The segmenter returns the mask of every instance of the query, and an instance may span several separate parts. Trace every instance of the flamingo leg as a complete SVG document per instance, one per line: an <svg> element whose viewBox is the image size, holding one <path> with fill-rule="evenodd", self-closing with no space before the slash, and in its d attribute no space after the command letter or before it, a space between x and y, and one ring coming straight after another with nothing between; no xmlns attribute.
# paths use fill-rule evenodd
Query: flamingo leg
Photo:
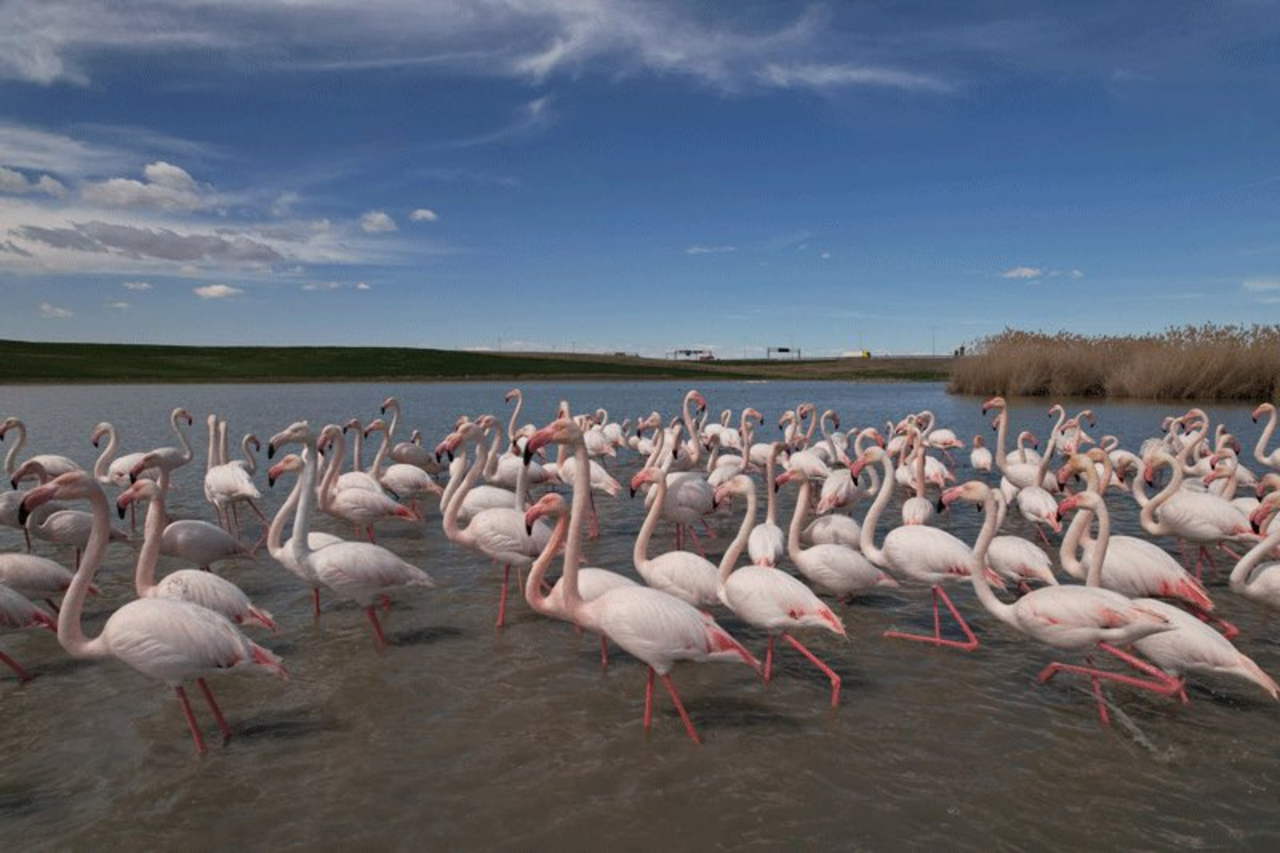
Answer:
<svg viewBox="0 0 1280 853"><path fill-rule="evenodd" d="M175 685L174 689L181 704L188 725L193 737L198 754L205 755L206 747L184 688L179 685Z"/></svg>
<svg viewBox="0 0 1280 853"><path fill-rule="evenodd" d="M595 504L594 493L589 492L588 516L589 522L589 538L598 538L600 532L599 519Z"/></svg>
<svg viewBox="0 0 1280 853"><path fill-rule="evenodd" d="M1133 668L1150 676L1158 682L1164 685L1166 696L1179 695L1185 705L1188 701L1184 687L1184 682L1180 679L1171 676L1152 664L1107 643L1099 643L1099 648L1120 659Z"/></svg>
<svg viewBox="0 0 1280 853"><path fill-rule="evenodd" d="M608 642L605 636L601 635L600 639L601 643L601 666L603 668L608 666Z"/></svg>
<svg viewBox="0 0 1280 853"><path fill-rule="evenodd" d="M701 744L701 741L681 700L673 682L668 674L661 677L683 721L690 738L697 744Z"/></svg>
<svg viewBox="0 0 1280 853"><path fill-rule="evenodd" d="M230 742L232 735L231 730L204 678L197 679L197 683L201 690L214 716L218 726L223 734L223 746Z"/></svg>
<svg viewBox="0 0 1280 853"><path fill-rule="evenodd" d="M693 539L700 555L706 560L706 554L704 550L694 526L690 524L689 528L689 532Z"/></svg>
<svg viewBox="0 0 1280 853"><path fill-rule="evenodd" d="M1150 681L1122 674L1090 667L1054 662L1045 668L1037 677L1037 681L1042 684L1047 682L1060 672L1083 675L1107 680L1147 690L1166 696L1177 695L1182 689L1181 682L1171 679L1162 673L1159 681Z"/></svg>
<svg viewBox="0 0 1280 853"><path fill-rule="evenodd" d="M832 686L832 708L838 708L842 681L839 675L835 672L802 644L787 632L783 632L781 636L801 653L830 679Z"/></svg>
<svg viewBox="0 0 1280 853"><path fill-rule="evenodd" d="M240 524L238 516L238 509L237 504L233 502L228 509L229 523L233 529L232 532L234 536L239 537Z"/></svg>
<svg viewBox="0 0 1280 853"><path fill-rule="evenodd" d="M14 659L2 651L0 651L0 661L10 667L18 676L21 682L26 682L34 679L32 675Z"/></svg>
<svg viewBox="0 0 1280 853"><path fill-rule="evenodd" d="M1042 526L1037 523L1036 527L1039 537L1047 549L1052 549L1052 544L1048 538Z"/></svg>
<svg viewBox="0 0 1280 853"><path fill-rule="evenodd" d="M651 729L652 721L653 689L654 687L654 677L655 673L651 666L648 671L643 722L644 728L646 732Z"/></svg>
<svg viewBox="0 0 1280 853"><path fill-rule="evenodd" d="M367 534L370 544L376 544L374 529L373 525L371 523L367 528Z"/></svg>
<svg viewBox="0 0 1280 853"><path fill-rule="evenodd" d="M321 610L320 607L320 591L318 587L313 589L313 601L314 617L319 618Z"/></svg>
<svg viewBox="0 0 1280 853"><path fill-rule="evenodd" d="M718 537L714 530L710 528L709 524L704 517L701 521L704 528L704 532L707 537L712 540L716 540Z"/></svg>
<svg viewBox="0 0 1280 853"><path fill-rule="evenodd" d="M269 520L265 516L254 500L250 499L247 502L250 508L264 524L269 524Z"/></svg>
<svg viewBox="0 0 1280 853"><path fill-rule="evenodd" d="M764 682L767 683L771 680L773 656L774 654L775 637L771 634L768 639L768 643L766 653L766 658L763 677Z"/></svg>
<svg viewBox="0 0 1280 853"><path fill-rule="evenodd" d="M60 611L56 603L50 598L47 597L43 599L46 604L52 609L55 614L59 614Z"/></svg>
<svg viewBox="0 0 1280 853"><path fill-rule="evenodd" d="M509 564L505 566L503 583L501 593L499 610L495 628L502 629L505 625L505 618L511 567Z"/></svg>
<svg viewBox="0 0 1280 853"><path fill-rule="evenodd" d="M1214 614L1196 607L1191 607L1191 613L1203 622L1212 626L1220 630L1224 637L1230 641L1240 634L1240 629L1232 623Z"/></svg>
<svg viewBox="0 0 1280 853"><path fill-rule="evenodd" d="M382 593L380 598L384 612L389 612L392 606L392 599L388 594Z"/></svg>
<svg viewBox="0 0 1280 853"><path fill-rule="evenodd" d="M980 643L943 588L934 586L932 590L934 598L934 622L935 630L933 636L912 634L895 631L886 631L884 637L922 642L969 651L976 649ZM942 639L940 617L937 602L939 595L966 637L965 641Z"/></svg>
<svg viewBox="0 0 1280 853"><path fill-rule="evenodd" d="M1104 728L1110 728L1110 723L1109 714L1101 686L1101 679L1095 674L1091 676L1092 689L1098 705L1100 721ZM1093 662L1092 658L1086 658L1086 661L1092 668Z"/></svg>
<svg viewBox="0 0 1280 853"><path fill-rule="evenodd" d="M374 607L371 605L365 607L365 611L372 624L375 635L376 643L379 650L383 649L388 645L384 635Z"/></svg>

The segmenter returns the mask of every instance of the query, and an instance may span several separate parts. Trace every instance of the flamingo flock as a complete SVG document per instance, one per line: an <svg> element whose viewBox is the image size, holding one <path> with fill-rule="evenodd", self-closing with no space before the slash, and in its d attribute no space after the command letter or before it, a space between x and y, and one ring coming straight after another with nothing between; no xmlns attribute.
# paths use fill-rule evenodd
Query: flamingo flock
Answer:
<svg viewBox="0 0 1280 853"><path fill-rule="evenodd" d="M85 431L94 446L109 438L91 471L64 454L21 455L28 429L16 416L0 421L0 440L13 435L4 462L13 490L0 501L0 523L24 532L26 550L0 554L0 633L49 629L72 658L114 658L174 689L198 753L207 746L185 688L197 685L225 741L233 733L205 678L220 671L256 671L287 678L285 662L270 648L273 638L298 627L278 620L212 567L225 561L282 567L310 594L317 620L325 598L355 602L365 612L378 651L392 644L379 616L394 596L440 594L430 566L415 565L376 541L375 526L392 523L484 556L502 573L495 629L508 631L513 568L529 611L600 637L602 666L614 645L647 666L643 727L652 728L656 680L661 680L692 742L703 740L671 676L677 663L719 661L744 665L765 683L773 680L780 639L829 680L832 709L842 704L840 668L801 639L819 631L847 640L847 623L879 620L876 598L930 591L925 630L884 626L883 639L936 648L939 655L980 652L982 638L951 593L968 589L994 629L1076 657L1046 661L1038 682L1074 675L1087 684L1104 727L1112 714L1103 686L1146 691L1177 704L1188 702L1187 678L1239 678L1280 700L1280 685L1237 646L1253 640L1217 614L1215 596L1236 595L1255 608L1280 609L1280 451L1269 448L1278 413L1268 402L1253 413L1265 423L1247 467L1241 441L1197 408L1165 419L1160 432L1130 451L1112 436L1093 437L1097 416L1054 405L1044 446L1029 429L1008 449L1012 407L999 396L985 402L983 413L996 412L994 447L974 436L966 481L958 481L954 451L966 446L929 411L841 433L841 415L804 402L778 416L779 441L757 441L766 416L752 407L708 425L706 397L689 390L678 413L611 422L607 411L576 415L560 400L549 423L518 425L525 396L516 388L502 402L515 404L506 425L493 413L463 414L433 448L417 431L409 442L394 442L403 415L398 399L384 399L376 418L313 426L303 419L275 430L266 445L268 495L284 477L293 480L273 517L263 512L257 436L245 433L240 461L227 458L227 422L211 414L203 488L215 521L170 518L167 495L193 457L188 410L176 407L168 419L178 444L117 455L125 438L107 421ZM646 499L630 565L588 566L583 553L619 500L623 482ZM137 547L134 600L112 607L97 636L87 637L80 621L109 548ZM1131 500L1138 508L1143 537L1112 532L1112 511ZM981 529L972 543L945 529L969 507L982 512ZM120 518L146 503L143 531L113 526L109 490ZM73 546L71 567L33 551L45 541ZM25 683L40 673L2 649L0 659ZM311 529L321 512L351 531L350 539ZM361 460L363 440L381 432L381 444L369 468ZM264 526L255 543L241 537L254 520L239 517L244 505ZM790 522L779 519L780 497L795 484ZM191 564L156 579L161 556ZM896 500L903 523L882 525ZM864 499L871 503L859 521L851 513ZM1027 523L1003 530L1013 511ZM718 561L707 553L723 540Z"/></svg>

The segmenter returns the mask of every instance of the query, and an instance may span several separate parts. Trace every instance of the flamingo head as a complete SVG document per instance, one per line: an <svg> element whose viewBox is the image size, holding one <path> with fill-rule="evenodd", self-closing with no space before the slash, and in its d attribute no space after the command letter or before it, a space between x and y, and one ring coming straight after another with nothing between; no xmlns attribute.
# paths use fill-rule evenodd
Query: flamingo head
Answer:
<svg viewBox="0 0 1280 853"><path fill-rule="evenodd" d="M973 448L976 449L982 448L985 446L985 442L983 436L979 435L974 435L973 440Z"/></svg>
<svg viewBox="0 0 1280 853"><path fill-rule="evenodd" d="M522 392L517 388L513 388L504 395L504 402L509 402L514 399L522 398Z"/></svg>
<svg viewBox="0 0 1280 853"><path fill-rule="evenodd" d="M526 464L532 459L533 454L541 448L551 443L566 444L571 444L583 441L582 431L571 417L560 417L551 423L535 432L529 439L525 447L523 457Z"/></svg>
<svg viewBox="0 0 1280 853"><path fill-rule="evenodd" d="M19 525L24 525L31 512L41 505L53 500L91 499L95 496L104 498L102 490L90 473L83 471L72 471L59 476L47 483L36 487L27 492L19 506L18 517Z"/></svg>
<svg viewBox="0 0 1280 853"><path fill-rule="evenodd" d="M999 409L1004 410L1006 407L1006 402L1004 398L999 396L991 398L984 403L982 409L982 414L985 416L990 409Z"/></svg>
<svg viewBox="0 0 1280 853"><path fill-rule="evenodd" d="M563 496L557 493L548 493L526 511L524 518L527 535L532 535L534 525L538 519L548 515L554 515L558 516L565 511L565 502Z"/></svg>
<svg viewBox="0 0 1280 853"><path fill-rule="evenodd" d="M138 480L118 496L116 504L118 514L121 519L125 518L129 505L141 500L154 500L162 494L161 486L153 480Z"/></svg>
<svg viewBox="0 0 1280 853"><path fill-rule="evenodd" d="M1096 494L1088 490L1073 494L1061 502L1058 506L1056 517L1059 522L1069 512L1081 508L1088 510L1097 510L1102 503L1102 499Z"/></svg>
<svg viewBox="0 0 1280 853"><path fill-rule="evenodd" d="M400 405L398 400L395 396L390 396L385 398L380 407L380 414L385 416L388 410L391 409L398 411Z"/></svg>
<svg viewBox="0 0 1280 853"><path fill-rule="evenodd" d="M176 424L176 422L185 420L189 427L193 425L194 419L186 409L179 407L180 408L175 408L171 414L171 418Z"/></svg>
<svg viewBox="0 0 1280 853"><path fill-rule="evenodd" d="M1251 529L1256 534L1260 534L1266 523L1268 518L1280 509L1280 505L1273 501L1268 500L1261 503L1252 512L1249 517Z"/></svg>
<svg viewBox="0 0 1280 853"><path fill-rule="evenodd" d="M691 390L687 395L687 400L692 402L701 411L706 411L708 403L701 393L695 390Z"/></svg>
<svg viewBox="0 0 1280 853"><path fill-rule="evenodd" d="M141 457L129 471L129 476L131 484L137 481L144 471L148 469L156 466L160 458L159 454L153 451Z"/></svg>
<svg viewBox="0 0 1280 853"><path fill-rule="evenodd" d="M352 418L342 425L342 431L345 435L349 430L353 430L359 433L363 432L361 421L357 418Z"/></svg>
<svg viewBox="0 0 1280 853"><path fill-rule="evenodd" d="M364 427L363 435L366 439L371 435L377 432L385 432L387 429L387 423L381 418L376 418Z"/></svg>
<svg viewBox="0 0 1280 853"><path fill-rule="evenodd" d="M106 422L101 422L95 426L90 439L93 446L97 449L102 436L110 432L112 428L110 424Z"/></svg>
<svg viewBox="0 0 1280 853"><path fill-rule="evenodd" d="M34 478L43 481L49 479L47 472L43 464L32 458L16 468L11 477L10 482L13 489L18 489L20 483L27 479Z"/></svg>
<svg viewBox="0 0 1280 853"><path fill-rule="evenodd" d="M630 494L633 498L643 485L660 483L665 477L665 473L660 468L654 467L648 467L642 469L634 475L630 483Z"/></svg>
<svg viewBox="0 0 1280 853"><path fill-rule="evenodd" d="M744 423L754 420L755 423L762 423L764 419L762 413L755 409L748 407L742 411L742 419Z"/></svg>
<svg viewBox="0 0 1280 853"><path fill-rule="evenodd" d="M278 448L289 444L300 444L304 446L309 445L312 439L312 431L307 421L297 421L285 429L273 435L268 442L267 456L270 460Z"/></svg>
<svg viewBox="0 0 1280 853"><path fill-rule="evenodd" d="M340 439L345 432L345 428L334 424L327 424L321 431L320 435L317 442L317 450L323 454Z"/></svg>
<svg viewBox="0 0 1280 853"><path fill-rule="evenodd" d="M298 454L288 454L277 463L269 468L268 475L268 483L270 487L274 487L275 482L286 473L303 471L304 463L302 459Z"/></svg>
<svg viewBox="0 0 1280 853"><path fill-rule="evenodd" d="M1255 424L1262 416L1275 412L1275 406L1269 402L1259 405L1252 413L1252 419Z"/></svg>
<svg viewBox="0 0 1280 853"><path fill-rule="evenodd" d="M959 500L978 505L983 505L990 493L990 488L986 484L976 480L972 480L965 483L946 489L940 495L936 507L938 512L944 512L953 503Z"/></svg>

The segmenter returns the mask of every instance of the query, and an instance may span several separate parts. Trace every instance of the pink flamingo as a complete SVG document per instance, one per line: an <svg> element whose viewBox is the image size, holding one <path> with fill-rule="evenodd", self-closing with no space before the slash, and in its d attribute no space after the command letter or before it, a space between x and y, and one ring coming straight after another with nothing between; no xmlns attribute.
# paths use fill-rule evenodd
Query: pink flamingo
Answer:
<svg viewBox="0 0 1280 853"><path fill-rule="evenodd" d="M135 587L139 597L186 601L216 612L237 624L252 620L273 631L277 629L269 613L254 606L244 592L232 583L207 571L184 569L167 574L158 584L155 579L156 566L161 550L161 542L166 529L166 496L169 485L169 472L162 470L158 481L140 480L119 496L116 503L121 518L129 506L140 500L150 501L144 525L144 539L138 558L135 575Z"/></svg>
<svg viewBox="0 0 1280 853"><path fill-rule="evenodd" d="M1151 677L1151 681L1095 668L1091 657L1086 659L1087 667L1052 662L1037 678L1043 684L1062 671L1090 676L1103 725L1109 725L1109 717L1101 692L1101 679L1146 689L1165 696L1184 695L1182 682L1116 647L1171 628L1166 617L1116 593L1096 587L1098 569L1093 569L1090 586L1052 586L1036 589L1008 605L996 597L982 572L971 572L970 578L977 597L988 612L1026 636L1057 648L1075 651L1101 649ZM987 484L972 481L945 491L940 500L945 506L959 499L982 506L987 514L974 550L978 563L985 559L985 550L995 532L995 501ZM1110 531L1104 503L1092 492L1084 492L1064 500L1063 512L1085 505L1099 514L1099 554L1104 556Z"/></svg>
<svg viewBox="0 0 1280 853"><path fill-rule="evenodd" d="M189 428L193 423L193 417L183 408L179 407L172 410L170 420L173 429L178 438L181 447L167 446L152 450L142 459L135 463L129 472L130 482L135 481L151 468L166 470L170 472L189 463L193 456L191 445L181 427L184 420Z"/></svg>
<svg viewBox="0 0 1280 853"><path fill-rule="evenodd" d="M74 577L74 573L52 560L33 554L0 553L0 582L22 596L32 599L43 599L56 613L58 609L52 600L53 596L65 594ZM97 587L90 587L90 594L98 595Z"/></svg>
<svg viewBox="0 0 1280 853"><path fill-rule="evenodd" d="M1273 609L1280 609L1280 561L1263 561L1273 555L1280 542L1280 525L1272 525L1275 529L1270 532L1266 538L1256 544L1236 563L1229 577L1229 582L1232 592ZM1270 502L1259 509L1259 514L1268 514L1275 511L1276 504Z"/></svg>
<svg viewBox="0 0 1280 853"><path fill-rule="evenodd" d="M919 635L895 631L884 632L886 637L922 642L969 651L977 648L979 641L941 585L946 582L957 582L974 572L988 572L984 565L975 559L973 551L964 543L948 532L922 525L898 527L886 534L882 548L874 544L875 529L879 518L890 498L893 485L893 473L888 455L878 447L870 447L853 465L851 472L856 478L866 465L880 462L883 466L884 482L863 524L861 553L875 565L887 569L896 576L929 585L933 596L934 630L933 635ZM941 637L941 621L938 603L940 597L967 638L962 642ZM999 577L991 573L995 583L1003 584ZM990 521L995 522L994 506Z"/></svg>
<svg viewBox="0 0 1280 853"><path fill-rule="evenodd" d="M830 679L832 686L831 707L838 707L842 681L838 675L790 633L795 630L815 627L829 630L841 636L847 636L840 618L807 587L790 575L775 568L756 565L735 569L755 523L757 508L757 497L754 482L746 475L739 475L717 488L717 503L736 495L746 498L746 513L738 534L722 558L717 577L718 594L721 602L747 623L769 633L763 676L766 683L771 679L775 640L779 636L794 647Z"/></svg>
<svg viewBox="0 0 1280 853"><path fill-rule="evenodd" d="M0 442L11 432L16 432L18 437L12 444L5 458L5 469L11 480L14 478L14 473L17 467L17 455L26 444L26 425L17 417L7 417L0 425ZM67 457L53 454L39 454L27 460L37 462L50 478L72 471L81 470L81 466Z"/></svg>
<svg viewBox="0 0 1280 853"><path fill-rule="evenodd" d="M144 674L172 685L180 702L198 752L203 754L206 746L181 682L195 678L227 743L232 733L203 677L207 672L242 667L259 668L286 678L282 663L273 653L249 640L229 621L217 613L184 601L150 598L131 601L111 614L98 637L88 640L81 630L81 614L87 589L103 561L110 523L106 496L90 474L72 471L32 490L22 504L24 514L50 499L84 499L90 503L94 529L75 579L68 592L58 619L58 639L68 653L77 658L116 658Z"/></svg>
<svg viewBox="0 0 1280 853"><path fill-rule="evenodd" d="M1206 557L1212 566L1213 561L1207 546L1211 544L1220 545L1230 539L1256 539L1245 513L1221 497L1207 493L1185 491L1181 489L1184 476L1183 467L1174 457L1162 451L1155 451L1147 460L1143 478L1149 485L1154 479L1154 472L1159 467L1168 467L1172 473L1170 483L1158 494L1147 502L1140 515L1140 522L1148 534L1155 536L1167 535L1196 544L1199 548L1195 568L1197 580L1201 578L1202 562Z"/></svg>
<svg viewBox="0 0 1280 853"><path fill-rule="evenodd" d="M558 586L564 586L563 606L569 620L594 633L605 636L649 666L643 726L651 728L654 674L661 678L679 712L691 740L701 742L669 674L675 663L682 660L706 661L711 660L742 661L759 670L759 663L745 648L712 619L685 602L651 588L641 586L617 588L587 602L579 591L578 577L583 520L589 499L590 483L587 452L580 427L570 418L561 418L534 433L524 450L526 459L543 446L552 442L570 447L576 460L567 544L564 553L564 570Z"/></svg>
<svg viewBox="0 0 1280 853"><path fill-rule="evenodd" d="M375 481L376 491L360 485L341 487L339 483L345 452L345 441L338 426L331 423L322 430L320 438L321 447L334 447L334 455L327 467L319 491L320 508L326 513L343 520L366 532L370 542L374 542L374 523L388 519L397 518L413 521L421 521L419 515L386 495ZM366 478L364 472L357 472Z"/></svg>
<svg viewBox="0 0 1280 853"><path fill-rule="evenodd" d="M767 493L766 520L752 528L748 541L748 554L753 564L772 567L778 565L786 551L786 537L777 523L776 467L778 454L785 448L782 442L772 442L765 468L765 477Z"/></svg>
<svg viewBox="0 0 1280 853"><path fill-rule="evenodd" d="M633 547L633 560L636 570L648 586L660 590L697 607L707 607L718 603L715 566L703 557L686 551L676 550L649 557L648 546L665 504L668 477L672 477L660 468L644 468L633 477L630 485L632 497L643 485L650 484L656 493Z"/></svg>
<svg viewBox="0 0 1280 853"><path fill-rule="evenodd" d="M320 614L320 591L324 584L309 568L295 560L291 542L282 542L284 523L293 516L301 498L300 479L272 520L267 532L266 545L270 556L309 586L312 590L314 615L318 618ZM296 454L288 454L268 470L268 482L271 487L285 473L300 473L304 467L303 459ZM313 551L345 541L338 537L327 533L312 531L308 537L308 547Z"/></svg>

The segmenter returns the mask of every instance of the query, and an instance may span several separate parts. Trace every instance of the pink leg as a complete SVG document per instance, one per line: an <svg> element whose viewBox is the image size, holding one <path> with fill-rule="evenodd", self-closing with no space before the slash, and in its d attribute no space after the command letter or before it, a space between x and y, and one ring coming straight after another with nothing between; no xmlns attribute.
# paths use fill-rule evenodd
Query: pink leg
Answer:
<svg viewBox="0 0 1280 853"><path fill-rule="evenodd" d="M1154 665L1105 642L1099 644L1099 648L1123 661L1133 668L1150 676L1164 686L1164 690L1155 690L1171 696L1178 694L1185 705L1188 701L1183 680L1172 677Z"/></svg>
<svg viewBox="0 0 1280 853"><path fill-rule="evenodd" d="M232 503L229 508L229 522L233 529L233 535L239 538L240 523L238 517L238 509L237 504Z"/></svg>
<svg viewBox="0 0 1280 853"><path fill-rule="evenodd" d="M1104 728L1110 728L1110 723L1109 714L1101 686L1101 681L1095 673L1091 678L1092 687L1098 706L1100 721ZM1092 668L1093 662L1092 658L1086 658L1086 661Z"/></svg>
<svg viewBox="0 0 1280 853"><path fill-rule="evenodd" d="M772 634L768 639L768 644L767 648L763 679L767 684L771 679L772 665L774 652L775 638Z"/></svg>
<svg viewBox="0 0 1280 853"><path fill-rule="evenodd" d="M1191 607L1190 612L1199 619L1209 625L1213 626L1223 634L1224 638L1231 640L1238 636L1240 632L1239 628L1232 623L1220 617L1199 608Z"/></svg>
<svg viewBox="0 0 1280 853"><path fill-rule="evenodd" d="M683 525L677 524L676 527L676 550L682 550L683 544Z"/></svg>
<svg viewBox="0 0 1280 853"><path fill-rule="evenodd" d="M389 612L392 606L392 599L388 594L382 593L380 597L384 613Z"/></svg>
<svg viewBox="0 0 1280 853"><path fill-rule="evenodd" d="M367 528L367 532L368 538L370 543L376 544L374 528L371 524Z"/></svg>
<svg viewBox="0 0 1280 853"><path fill-rule="evenodd" d="M224 746L231 741L231 730L219 708L211 690L208 686L204 678L198 678L197 683L201 689L206 700L224 737L223 744Z"/></svg>
<svg viewBox="0 0 1280 853"><path fill-rule="evenodd" d="M780 635L799 651L824 673L831 680L832 688L832 708L838 707L842 681L840 677L815 655L802 644L788 633L784 632Z"/></svg>
<svg viewBox="0 0 1280 853"><path fill-rule="evenodd" d="M1217 546L1219 550L1223 552L1238 562L1243 557L1225 543L1219 542Z"/></svg>
<svg viewBox="0 0 1280 853"><path fill-rule="evenodd" d="M883 636L893 638L922 642L969 651L978 648L979 642L968 625L943 589L936 586L932 588L934 599L935 630L933 636L912 634L894 631L886 631ZM966 641L949 640L941 637L941 630L940 615L937 602L939 595L944 602L966 637Z"/></svg>
<svg viewBox="0 0 1280 853"><path fill-rule="evenodd" d="M0 661L10 667L18 676L21 682L26 682L32 680L33 676L24 668L11 657L2 651L0 651Z"/></svg>
<svg viewBox="0 0 1280 853"><path fill-rule="evenodd" d="M496 623L497 629L502 629L505 625L505 617L510 575L510 565L506 565L504 572L504 579L501 594L499 611Z"/></svg>
<svg viewBox="0 0 1280 853"><path fill-rule="evenodd" d="M319 618L321 610L320 603L320 592L319 588L313 588L313 597L314 617Z"/></svg>
<svg viewBox="0 0 1280 853"><path fill-rule="evenodd" d="M648 670L643 723L646 732L651 729L652 721L653 692L654 684L654 671L651 666Z"/></svg>
<svg viewBox="0 0 1280 853"><path fill-rule="evenodd" d="M59 614L60 611L56 603L50 598L46 597L44 600L47 605L51 608L54 614Z"/></svg>
<svg viewBox="0 0 1280 853"><path fill-rule="evenodd" d="M1160 681L1149 681L1122 674L1090 667L1055 662L1044 668L1037 678L1038 683L1046 683L1060 672L1090 676L1124 684L1168 696L1177 695L1181 688L1180 681L1170 684L1167 676L1163 676Z"/></svg>
<svg viewBox="0 0 1280 853"><path fill-rule="evenodd" d="M693 539L697 548L699 554L706 560L706 555L695 528L691 525L689 528L689 532Z"/></svg>
<svg viewBox="0 0 1280 853"><path fill-rule="evenodd" d="M685 725L687 732L696 745L702 743L693 725L674 685L669 675L663 675L662 679Z"/></svg>
<svg viewBox="0 0 1280 853"><path fill-rule="evenodd" d="M206 751L204 740L196 721L195 716L183 687L179 685L174 688L183 709L185 717L194 740L198 754L203 755Z"/></svg>
<svg viewBox="0 0 1280 853"><path fill-rule="evenodd" d="M254 500L248 500L247 502L249 507L264 524L269 524L269 520L265 516Z"/></svg>
<svg viewBox="0 0 1280 853"><path fill-rule="evenodd" d="M380 650L386 647L387 643L378 619L376 611L373 606L366 606L365 611L372 624L375 635L377 648Z"/></svg>
<svg viewBox="0 0 1280 853"><path fill-rule="evenodd" d="M608 643L607 638L602 635L600 638L601 644L601 663L602 667L608 667Z"/></svg>
<svg viewBox="0 0 1280 853"><path fill-rule="evenodd" d="M716 540L718 538L716 533L710 528L708 523L705 518L702 521L704 532L707 537L712 540Z"/></svg>
<svg viewBox="0 0 1280 853"><path fill-rule="evenodd" d="M593 493L590 497L588 512L589 522L589 538L598 538L600 530L598 514L596 510Z"/></svg>
<svg viewBox="0 0 1280 853"><path fill-rule="evenodd" d="M1188 553L1187 553L1184 540L1180 539L1176 539L1183 566L1190 571L1192 567Z"/></svg>
<svg viewBox="0 0 1280 853"><path fill-rule="evenodd" d="M1046 548L1052 549L1052 545L1045 532L1043 526L1037 524L1036 528L1040 538Z"/></svg>

